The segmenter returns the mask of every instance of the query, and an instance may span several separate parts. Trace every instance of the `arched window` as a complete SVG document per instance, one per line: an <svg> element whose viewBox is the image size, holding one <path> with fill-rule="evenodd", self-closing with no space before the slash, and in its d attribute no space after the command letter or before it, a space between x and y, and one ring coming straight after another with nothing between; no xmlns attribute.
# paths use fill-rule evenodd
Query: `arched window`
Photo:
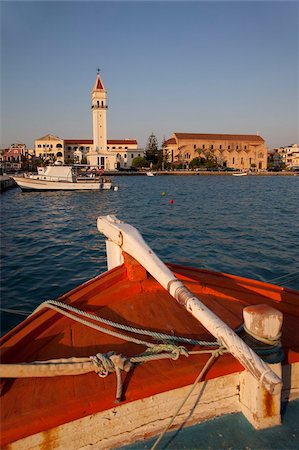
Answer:
<svg viewBox="0 0 299 450"><path fill-rule="evenodd" d="M62 152L58 151L60 152L57 152L57 157L62 157Z"/></svg>
<svg viewBox="0 0 299 450"><path fill-rule="evenodd" d="M56 148L62 148L62 144L58 144L57 143Z"/></svg>

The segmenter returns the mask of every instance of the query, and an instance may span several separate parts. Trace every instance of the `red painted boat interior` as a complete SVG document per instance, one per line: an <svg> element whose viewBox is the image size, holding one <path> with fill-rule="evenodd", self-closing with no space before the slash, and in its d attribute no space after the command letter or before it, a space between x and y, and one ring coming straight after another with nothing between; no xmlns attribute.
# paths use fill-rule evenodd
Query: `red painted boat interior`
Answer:
<svg viewBox="0 0 299 450"><path fill-rule="evenodd" d="M114 373L102 379L95 372L83 375L45 378L2 379L1 404L2 446L21 438L91 414L115 407L116 380ZM60 300L86 311L123 324L197 339L214 341L213 337L164 290L151 276L147 275L142 267L127 257L125 264L93 279L63 296ZM282 342L286 357L285 363L299 362L299 335L298 331L299 307L299 293L292 290L234 276L174 265L168 265L194 294L233 329L242 324L242 312L244 307L254 304L268 304L282 311L284 316L282 335ZM146 347L107 335L78 323L49 309L43 309L25 320L1 339L1 355L2 363L26 362L67 357L81 357L114 351L125 356L139 355ZM122 375L124 381L123 402L129 402L193 383L210 355L197 355L171 360L161 360L140 365L130 372ZM206 380L244 369L231 355L227 354L218 358L205 375ZM138 336L144 340L153 341L150 337ZM190 351L200 348L188 345Z"/></svg>

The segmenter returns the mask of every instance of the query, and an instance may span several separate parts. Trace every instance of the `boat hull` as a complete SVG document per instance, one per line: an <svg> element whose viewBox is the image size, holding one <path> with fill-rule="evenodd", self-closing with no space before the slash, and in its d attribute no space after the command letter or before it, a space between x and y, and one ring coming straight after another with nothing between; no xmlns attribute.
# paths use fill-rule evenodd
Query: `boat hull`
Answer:
<svg viewBox="0 0 299 450"><path fill-rule="evenodd" d="M108 190L112 188L112 182L99 182L98 180L70 182L62 181L48 181L44 180L21 177L12 177L22 191L63 191L86 190Z"/></svg>
<svg viewBox="0 0 299 450"><path fill-rule="evenodd" d="M112 448L143 437L157 434L169 418L196 378L208 355L181 357L178 361L169 360L153 361L137 367L123 378L124 382L123 396L120 404L115 404L116 381L113 373L104 379L93 373L81 375L44 378L5 380L3 387L2 409L3 445L9 444L12 448L71 448L79 448L90 443L97 448ZM60 301L114 321L141 328L160 330L169 334L181 335L196 339L211 340L209 333L190 314L183 310L153 278L147 275L146 271L132 259L126 259L125 263L80 286L61 297ZM285 366L286 375L293 385L285 385L285 398L295 398L299 390L299 339L293 333L299 318L299 292L234 276L186 267L170 265L171 270L208 306L220 317L234 329L242 323L243 306L264 303L270 304L284 313L283 344L286 355ZM11 363L60 358L81 357L114 350L127 357L141 352L140 345L106 335L47 309L43 309L28 318L1 339L2 363ZM198 422L222 414L241 410L239 392L244 368L230 354L218 358L207 372L203 381L194 392L179 418L188 418L199 394L204 399L188 423ZM67 446L65 436L70 442ZM201 387L205 392L200 394Z"/></svg>

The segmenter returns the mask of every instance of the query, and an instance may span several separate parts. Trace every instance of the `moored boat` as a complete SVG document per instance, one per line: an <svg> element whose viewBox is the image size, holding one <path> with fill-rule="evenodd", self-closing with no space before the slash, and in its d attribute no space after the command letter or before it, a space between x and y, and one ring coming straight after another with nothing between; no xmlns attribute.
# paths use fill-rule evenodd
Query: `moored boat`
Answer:
<svg viewBox="0 0 299 450"><path fill-rule="evenodd" d="M73 190L107 190L112 188L112 183L110 179L105 176L103 170L95 168L83 172L80 166L74 166L52 165L53 166L39 167L37 174L27 173L23 174L23 176L14 176L12 177L21 189L25 191Z"/></svg>
<svg viewBox="0 0 299 450"><path fill-rule="evenodd" d="M299 315L299 293L293 290L227 274L170 264L166 267L144 242L136 230L112 217L99 217L97 228L107 236L108 271L71 291L56 301L48 301L1 340L2 364L0 368L3 379L1 404L3 445L12 448L82 448L88 445L97 448L114 448L158 433L173 420L172 427L186 421L190 424L240 410L257 429L280 424L281 419L280 410L281 400L292 400L299 396L299 337L295 332ZM246 323L237 335L234 331L243 324L243 315ZM280 345L280 327L282 323L282 333Z"/></svg>
<svg viewBox="0 0 299 450"><path fill-rule="evenodd" d="M148 171L147 173L146 171L146 175L150 177L156 176L156 173L152 171Z"/></svg>
<svg viewBox="0 0 299 450"><path fill-rule="evenodd" d="M247 176L248 175L247 172L236 172L231 174L234 176L239 176L237 177L243 176Z"/></svg>

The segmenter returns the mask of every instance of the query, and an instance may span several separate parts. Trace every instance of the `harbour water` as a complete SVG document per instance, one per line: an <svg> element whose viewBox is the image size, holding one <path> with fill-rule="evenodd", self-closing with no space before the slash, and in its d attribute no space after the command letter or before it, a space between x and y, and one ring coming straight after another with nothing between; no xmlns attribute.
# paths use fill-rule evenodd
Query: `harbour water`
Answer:
<svg viewBox="0 0 299 450"><path fill-rule="evenodd" d="M113 177L113 182L119 186L119 191L22 193L18 188L1 194L1 334L5 333L25 317L6 310L30 312L42 301L56 298L77 285L106 270L105 239L97 230L96 223L98 215L112 214L138 228L148 243L164 261L221 271L264 281L274 281L299 290L299 256L298 252L299 234L299 177L286 176L282 177L184 176L128 177Z"/></svg>

